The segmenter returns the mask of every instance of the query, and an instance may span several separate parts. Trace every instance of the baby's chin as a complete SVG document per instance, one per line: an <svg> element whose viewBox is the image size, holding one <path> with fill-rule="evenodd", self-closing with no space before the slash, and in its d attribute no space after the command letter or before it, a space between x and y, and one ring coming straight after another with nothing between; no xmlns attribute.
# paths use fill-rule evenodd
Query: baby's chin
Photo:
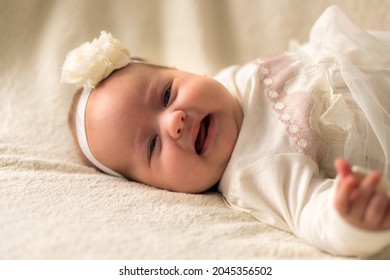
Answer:
<svg viewBox="0 0 390 280"><path fill-rule="evenodd" d="M157 188L175 192L194 194L197 194L202 193L207 191L216 185L219 181L219 179L217 180L209 180L206 182L195 181L195 182L184 182L179 184L165 185L158 185L160 184L152 185L151 183L151 186L157 187Z"/></svg>

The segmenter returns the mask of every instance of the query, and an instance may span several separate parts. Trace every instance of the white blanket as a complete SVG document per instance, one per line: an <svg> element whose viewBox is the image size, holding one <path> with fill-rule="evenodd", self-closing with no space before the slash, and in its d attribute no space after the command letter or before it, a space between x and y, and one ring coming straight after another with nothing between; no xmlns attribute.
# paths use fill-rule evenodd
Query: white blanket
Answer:
<svg viewBox="0 0 390 280"><path fill-rule="evenodd" d="M71 135L67 127L67 113L75 88L59 84L60 71L66 52L98 35L101 30L108 30L136 55L155 62L199 73L212 75L225 66L237 63L241 64L260 56L285 50L291 37L305 42L312 24L328 5L337 3L354 22L369 29L388 29L390 25L389 9L390 2L386 0L338 1L282 0L267 1L149 0L116 1L90 0L44 1L24 1L2 0L0 6L0 259L320 259L339 258L322 252L302 242L292 235L261 223L244 213L236 212L226 207L219 193L212 191L205 194L193 195L164 191L140 184L108 176L83 165L77 155ZM390 258L390 250L386 249L372 258Z"/></svg>

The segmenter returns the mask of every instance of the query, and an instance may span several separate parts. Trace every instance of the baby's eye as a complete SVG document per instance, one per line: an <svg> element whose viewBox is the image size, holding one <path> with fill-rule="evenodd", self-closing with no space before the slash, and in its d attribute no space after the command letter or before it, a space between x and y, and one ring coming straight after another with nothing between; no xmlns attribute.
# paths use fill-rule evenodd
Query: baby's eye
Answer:
<svg viewBox="0 0 390 280"><path fill-rule="evenodd" d="M154 135L149 144L148 154L149 160L150 160L152 156L156 146L157 142L157 136L159 135Z"/></svg>
<svg viewBox="0 0 390 280"><path fill-rule="evenodd" d="M169 86L165 91L163 94L163 106L166 107L168 106L170 100L171 94L171 87L173 86Z"/></svg>

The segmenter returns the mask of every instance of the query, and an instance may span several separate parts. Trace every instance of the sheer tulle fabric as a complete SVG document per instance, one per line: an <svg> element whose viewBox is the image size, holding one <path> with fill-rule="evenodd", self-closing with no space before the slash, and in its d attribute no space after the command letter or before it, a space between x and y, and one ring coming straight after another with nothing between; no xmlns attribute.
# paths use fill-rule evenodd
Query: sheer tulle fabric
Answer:
<svg viewBox="0 0 390 280"><path fill-rule="evenodd" d="M353 25L339 10L335 9L334 13L327 13L323 15L313 28L310 35L310 41L304 48L305 52L314 59L324 59L320 54L325 53L330 53L336 57L338 70L333 72L328 78L330 83L339 83L341 79L348 89L350 94L356 102L358 108L346 99L350 109L354 112L354 124L349 128L344 151L345 157L355 164L370 168L380 169L386 178L390 179L390 46L390 32L368 32ZM342 85L340 91L345 90ZM329 21L334 23L329 25ZM337 86L333 88L337 91Z"/></svg>

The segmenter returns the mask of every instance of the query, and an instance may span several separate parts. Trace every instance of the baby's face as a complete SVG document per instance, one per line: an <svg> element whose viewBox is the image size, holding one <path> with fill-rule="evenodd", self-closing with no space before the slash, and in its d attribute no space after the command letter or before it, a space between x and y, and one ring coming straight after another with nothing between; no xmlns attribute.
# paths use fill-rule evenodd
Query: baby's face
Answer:
<svg viewBox="0 0 390 280"><path fill-rule="evenodd" d="M86 130L90 148L95 157L106 166L128 178L160 188L175 191L193 193L203 192L219 181L228 163L242 123L242 112L238 103L222 85L213 79L173 69L137 64L132 64L122 70L115 72L91 93L86 110Z"/></svg>

